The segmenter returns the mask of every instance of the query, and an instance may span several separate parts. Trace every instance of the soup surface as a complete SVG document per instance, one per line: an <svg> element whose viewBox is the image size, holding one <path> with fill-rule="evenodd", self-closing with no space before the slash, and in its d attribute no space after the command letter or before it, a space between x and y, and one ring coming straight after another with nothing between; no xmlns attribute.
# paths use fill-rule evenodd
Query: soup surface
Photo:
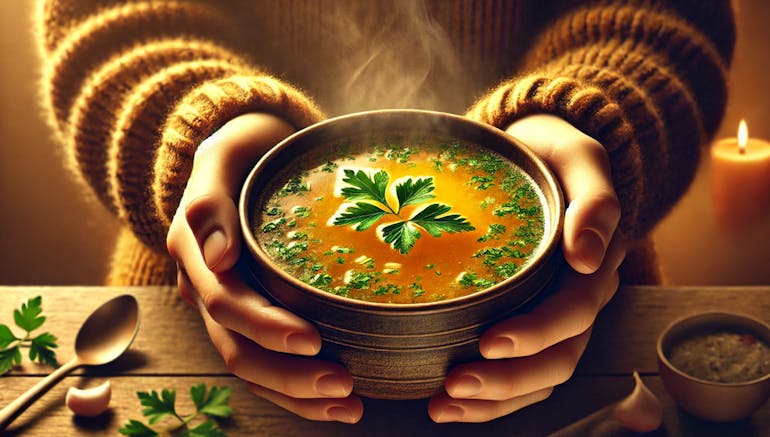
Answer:
<svg viewBox="0 0 770 437"><path fill-rule="evenodd" d="M538 250L544 233L544 206L542 194L528 175L508 159L474 145L450 141L384 138L331 144L312 155L298 157L294 165L278 174L263 192L253 222L256 239L268 255L287 273L312 286L341 296L373 302L400 303L430 302L454 298L487 288L516 274Z"/></svg>
<svg viewBox="0 0 770 437"><path fill-rule="evenodd" d="M672 365L683 372L700 379L716 382L731 383L750 381L761 377L770 373L770 348L763 342L752 335L732 332L716 332L695 336L685 340L673 346L669 357Z"/></svg>

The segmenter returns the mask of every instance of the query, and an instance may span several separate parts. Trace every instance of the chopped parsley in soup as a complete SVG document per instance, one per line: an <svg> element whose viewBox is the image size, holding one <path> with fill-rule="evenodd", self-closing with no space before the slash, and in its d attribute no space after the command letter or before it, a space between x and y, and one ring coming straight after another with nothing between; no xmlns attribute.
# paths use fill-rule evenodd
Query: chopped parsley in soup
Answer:
<svg viewBox="0 0 770 437"><path fill-rule="evenodd" d="M263 249L282 270L310 285L333 294L366 301L404 304L444 300L466 295L492 286L516 274L538 250L544 233L544 204L542 194L529 176L507 158L478 146L455 141L391 139L376 141L357 141L341 144L333 144L312 156L302 156L289 168L281 172L265 190L256 212L254 233Z"/></svg>

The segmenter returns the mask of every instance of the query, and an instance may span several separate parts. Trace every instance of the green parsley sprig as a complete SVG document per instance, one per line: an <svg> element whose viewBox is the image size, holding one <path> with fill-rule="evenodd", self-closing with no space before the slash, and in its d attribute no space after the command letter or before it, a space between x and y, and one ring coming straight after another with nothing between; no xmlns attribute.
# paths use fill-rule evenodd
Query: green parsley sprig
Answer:
<svg viewBox="0 0 770 437"><path fill-rule="evenodd" d="M17 337L7 325L0 324L0 375L7 373L15 365L21 364L22 358L21 348L29 348L28 356L30 360L55 367L59 366L54 349L57 348L56 338L53 334L46 332L33 336L31 332L38 329L44 324L46 317L42 316L42 297L38 296L29 299L13 312L15 325L26 332L23 336Z"/></svg>
<svg viewBox="0 0 770 437"><path fill-rule="evenodd" d="M196 409L194 413L186 415L178 413L175 406L176 390L163 389L160 393L154 390L149 392L137 392L140 403L144 408L141 413L148 418L148 425L136 419L131 419L118 431L122 434L137 437L147 437L163 435L175 435L181 437L221 437L226 435L217 425L213 419L229 417L232 413L232 409L228 404L232 391L231 387L212 387L208 392L205 384L201 383L190 388L190 395ZM163 430L157 430L150 427L168 417L174 417L178 422ZM191 428L191 422L203 415L208 419Z"/></svg>
<svg viewBox="0 0 770 437"><path fill-rule="evenodd" d="M394 215L401 220L383 227L381 231L384 241L403 254L408 254L421 236L420 227L433 237L440 237L443 232L450 233L470 231L475 229L466 219L458 214L446 214L451 210L450 206L439 203L431 203L407 219L403 219L400 215L402 207L428 202L436 196L432 193L435 189L432 177L416 178L407 178L395 186L397 204L395 208L387 201L386 191L390 183L390 176L382 169L371 175L362 170L344 169L343 182L349 185L343 188L341 192L345 200L362 200L349 206L333 220L335 225L354 225L357 231L365 231L387 215Z"/></svg>

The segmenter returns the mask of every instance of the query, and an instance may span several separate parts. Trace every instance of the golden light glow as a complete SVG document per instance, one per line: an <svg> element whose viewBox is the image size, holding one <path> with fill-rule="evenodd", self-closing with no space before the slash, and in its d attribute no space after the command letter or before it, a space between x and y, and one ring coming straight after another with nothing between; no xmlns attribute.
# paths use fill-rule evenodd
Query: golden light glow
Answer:
<svg viewBox="0 0 770 437"><path fill-rule="evenodd" d="M741 154L745 153L748 140L748 131L747 124L743 118L739 124L737 136L738 140L737 140L739 148Z"/></svg>

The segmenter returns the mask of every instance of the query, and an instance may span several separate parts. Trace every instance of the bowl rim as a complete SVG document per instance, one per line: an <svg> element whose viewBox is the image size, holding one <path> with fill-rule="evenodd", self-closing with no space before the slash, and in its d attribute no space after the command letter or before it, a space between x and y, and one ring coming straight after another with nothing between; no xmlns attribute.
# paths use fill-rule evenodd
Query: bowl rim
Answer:
<svg viewBox="0 0 770 437"><path fill-rule="evenodd" d="M699 323L698 326L708 326L711 324L708 318L716 316L725 316L736 319L741 319L757 325L763 329L768 337L770 337L770 325L755 317L741 312L717 311L704 311L690 314L679 318L669 323L661 332L658 337L656 344L656 351L658 359L668 369L684 379L701 384L716 387L744 387L757 385L765 381L770 380L770 372L758 378L746 381L736 382L724 382L712 381L699 378L680 370L670 362L663 350L663 344L677 326L689 321L696 321L699 319L705 319ZM766 340L761 339L767 347L770 347ZM757 333L756 329L751 328L752 333Z"/></svg>
<svg viewBox="0 0 770 437"><path fill-rule="evenodd" d="M545 162L534 153L526 144L496 127L473 120L467 117L439 111L416 109L378 109L351 113L329 118L304 128L283 139L264 154L254 165L243 183L238 202L238 213L242 236L249 251L258 264L270 266L271 272L298 290L319 298L326 303L348 308L353 307L361 311L382 311L403 313L447 310L493 298L506 289L510 283L532 275L546 264L544 260L553 255L560 247L564 223L565 201L561 188L555 175ZM514 275L489 287L466 295L440 301L402 304L398 303L373 302L336 295L307 284L289 274L279 267L264 251L253 234L248 208L255 181L263 169L284 150L304 137L312 135L326 126L360 118L376 117L380 115L413 116L420 117L442 118L458 123L466 123L486 132L486 135L496 136L515 147L540 173L545 182L545 186L537 186L545 198L547 189L554 198L556 210L547 212L555 217L555 226L549 226L550 233L544 236L541 242L541 249Z"/></svg>

